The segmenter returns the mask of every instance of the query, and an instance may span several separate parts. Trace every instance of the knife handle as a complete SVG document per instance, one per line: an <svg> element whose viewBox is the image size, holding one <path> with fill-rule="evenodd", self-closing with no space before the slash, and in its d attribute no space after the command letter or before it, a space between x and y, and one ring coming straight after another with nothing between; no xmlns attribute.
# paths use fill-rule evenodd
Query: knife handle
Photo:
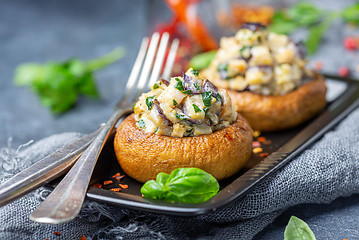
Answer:
<svg viewBox="0 0 359 240"><path fill-rule="evenodd" d="M17 199L47 183L67 172L73 165L97 135L102 127L101 126L98 130L77 140L72 143L65 146L52 153L40 160L1 184L0 185L0 207L1 207Z"/></svg>

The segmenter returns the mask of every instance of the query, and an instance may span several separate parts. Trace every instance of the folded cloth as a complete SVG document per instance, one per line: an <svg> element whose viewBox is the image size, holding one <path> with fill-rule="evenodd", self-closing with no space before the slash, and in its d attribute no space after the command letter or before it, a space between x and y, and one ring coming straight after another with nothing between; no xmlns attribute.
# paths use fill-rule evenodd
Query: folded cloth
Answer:
<svg viewBox="0 0 359 240"><path fill-rule="evenodd" d="M211 239L222 238L251 239L270 223L286 209L292 206L303 203L329 203L338 197L347 196L359 192L359 180L358 176L359 168L359 109L356 109L332 130L326 133L322 138L307 149L289 163L256 186L254 190L241 199L227 207L211 214L190 218L176 217L137 211L86 200L79 217L68 223L59 225L41 224L30 221L28 217L32 210L49 194L49 190L42 188L0 209L0 239L38 239L55 238L55 232L59 232L55 239L79 239L82 235L89 239L181 239ZM0 153L0 177L2 181L9 177L34 161L52 152L56 149L78 138L81 134L75 133L65 133L52 136L16 150L9 147L2 149Z"/></svg>

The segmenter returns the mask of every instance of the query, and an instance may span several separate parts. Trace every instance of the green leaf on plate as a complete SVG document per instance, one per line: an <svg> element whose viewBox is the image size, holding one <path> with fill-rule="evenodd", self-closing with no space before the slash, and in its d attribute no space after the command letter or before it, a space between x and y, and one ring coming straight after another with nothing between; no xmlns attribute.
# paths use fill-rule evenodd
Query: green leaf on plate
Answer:
<svg viewBox="0 0 359 240"><path fill-rule="evenodd" d="M302 220L294 216L292 216L289 221L288 224L285 229L284 236L284 240L316 240L314 233L312 231L308 225Z"/></svg>
<svg viewBox="0 0 359 240"><path fill-rule="evenodd" d="M198 54L193 57L192 58L189 63L189 65L190 67L199 71L204 69L208 67L215 56L217 51L213 50L215 51L211 51Z"/></svg>
<svg viewBox="0 0 359 240"><path fill-rule="evenodd" d="M143 196L147 198L157 199L161 199L174 202L195 203L199 203L204 202L216 195L219 190L219 184L213 176L206 172L200 169L196 168L178 168L169 175L165 173L159 173L157 176L156 181L152 180L145 183L141 189Z"/></svg>

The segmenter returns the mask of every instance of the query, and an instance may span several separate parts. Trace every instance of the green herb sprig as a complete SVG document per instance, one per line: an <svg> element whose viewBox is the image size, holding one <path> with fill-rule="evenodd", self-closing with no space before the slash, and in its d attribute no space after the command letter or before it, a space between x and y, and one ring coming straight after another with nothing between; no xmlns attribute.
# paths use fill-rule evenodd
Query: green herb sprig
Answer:
<svg viewBox="0 0 359 240"><path fill-rule="evenodd" d="M317 50L322 39L326 31L331 25L333 21L340 18L347 22L359 25L359 3L350 6L341 11L329 11L318 8L310 2L300 1L295 5L287 9L283 9L276 11L273 17L272 22L269 27L269 30L281 34L289 34L300 28L308 28L308 35L306 41L305 41L308 53L310 55L314 54Z"/></svg>
<svg viewBox="0 0 359 240"><path fill-rule="evenodd" d="M206 172L200 169L196 168L178 168L169 175L165 173L161 173L157 174L156 181L152 180L145 183L141 189L141 192L145 198L158 199L162 199L168 201L174 202L193 203L199 203L204 202L216 195L219 190L219 183L213 176Z"/></svg>
<svg viewBox="0 0 359 240"><path fill-rule="evenodd" d="M64 62L49 62L44 64L30 63L20 64L15 71L14 83L18 86L27 86L39 97L41 104L51 109L52 113L62 113L70 109L75 103L79 95L83 94L94 98L98 98L99 94L96 87L93 72L98 70L120 59L124 55L124 51L122 48L118 48L105 55L96 59L85 62L75 58L70 59Z"/></svg>

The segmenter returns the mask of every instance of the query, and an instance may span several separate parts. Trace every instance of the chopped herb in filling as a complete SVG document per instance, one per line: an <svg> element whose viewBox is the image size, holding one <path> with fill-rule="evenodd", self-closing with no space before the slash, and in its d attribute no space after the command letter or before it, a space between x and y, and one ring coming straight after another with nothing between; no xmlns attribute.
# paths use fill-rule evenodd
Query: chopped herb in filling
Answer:
<svg viewBox="0 0 359 240"><path fill-rule="evenodd" d="M196 104L192 104L193 107L196 114L197 113L201 111L201 110Z"/></svg>
<svg viewBox="0 0 359 240"><path fill-rule="evenodd" d="M140 128L145 128L146 127L145 122L141 119L137 122L137 126Z"/></svg>
<svg viewBox="0 0 359 240"><path fill-rule="evenodd" d="M181 114L175 113L176 118L180 120L192 119L189 117L189 116Z"/></svg>
<svg viewBox="0 0 359 240"><path fill-rule="evenodd" d="M147 97L146 100L146 104L148 108L148 110L151 110L153 105L153 101L155 96L151 96L153 97Z"/></svg>
<svg viewBox="0 0 359 240"><path fill-rule="evenodd" d="M205 107L209 108L211 107L212 99L212 93L211 91L209 92L203 92L201 93L202 97L203 105L204 103Z"/></svg>

